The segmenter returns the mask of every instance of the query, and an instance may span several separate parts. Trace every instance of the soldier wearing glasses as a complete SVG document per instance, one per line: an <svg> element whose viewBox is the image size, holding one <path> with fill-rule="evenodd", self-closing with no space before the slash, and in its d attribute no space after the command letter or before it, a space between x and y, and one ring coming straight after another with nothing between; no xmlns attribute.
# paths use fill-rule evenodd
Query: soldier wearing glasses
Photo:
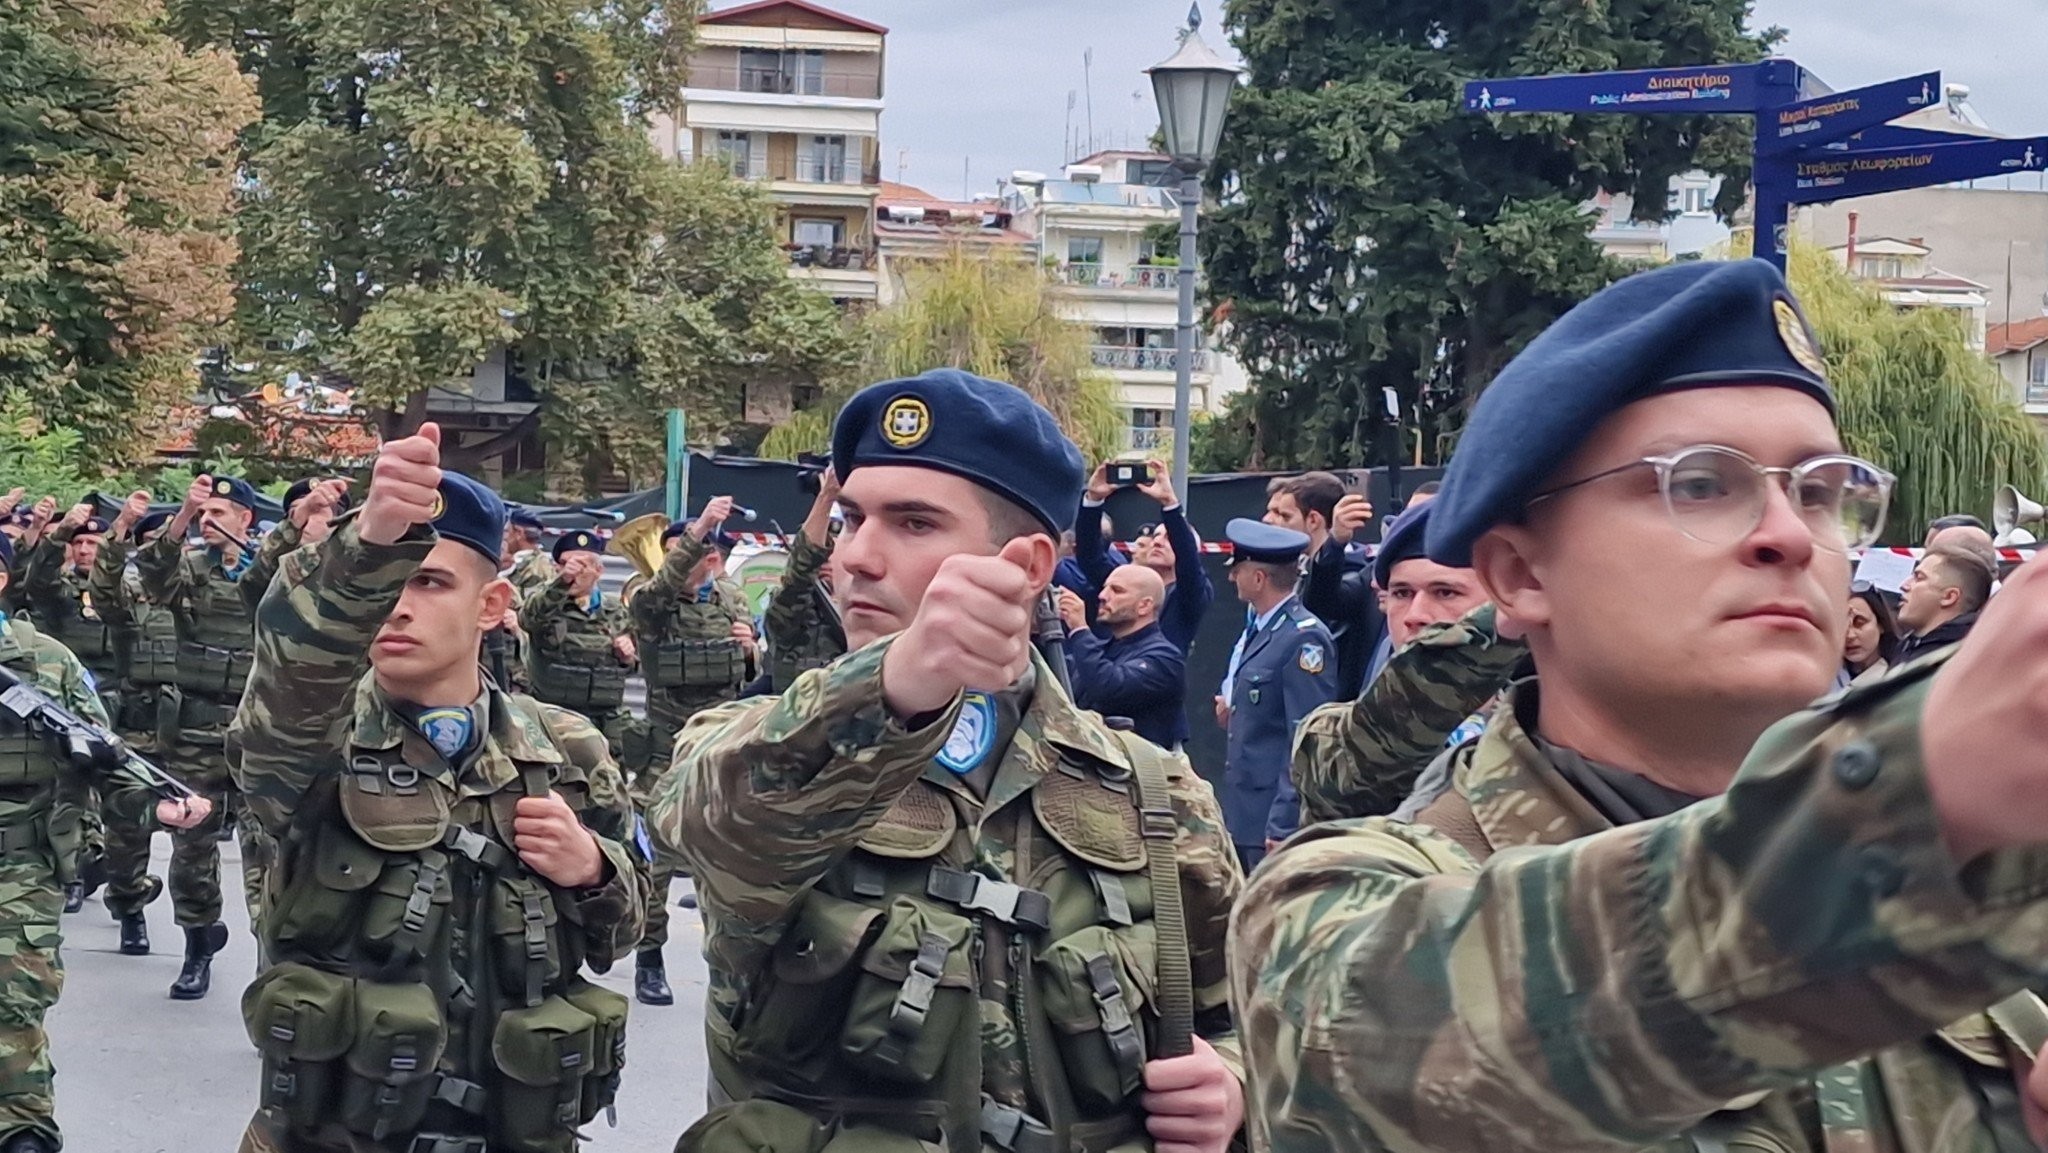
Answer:
<svg viewBox="0 0 2048 1153"><path fill-rule="evenodd" d="M1852 551L1878 537L1893 478L1843 451L1825 366L1779 272L1760 262L1680 264L1630 277L1579 306L1528 347L1482 395L1449 469L1426 536L1431 560L1474 568L1505 626L1526 635L1538 675L1515 683L1478 740L1458 751L1451 788L1408 824L1376 819L1317 826L1278 849L1249 887L1233 923L1233 997L1246 1039L1252 1145L1282 1152L1350 1148L1526 1153L1559 1149L1876 1149L1936 1153L2025 1147L2048 1076L2025 1077L2048 1031L2040 1002L2018 991L2048 979L2048 774L2041 733L2048 722L2048 572L2023 570L1961 648L1817 703L1839 668Z"/></svg>

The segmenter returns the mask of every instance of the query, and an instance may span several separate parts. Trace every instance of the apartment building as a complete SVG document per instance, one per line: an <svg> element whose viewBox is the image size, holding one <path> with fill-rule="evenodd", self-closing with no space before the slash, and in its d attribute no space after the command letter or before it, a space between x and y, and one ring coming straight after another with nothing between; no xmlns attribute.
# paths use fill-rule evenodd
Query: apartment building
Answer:
<svg viewBox="0 0 2048 1153"><path fill-rule="evenodd" d="M1055 282L1062 312L1092 330L1094 364L1117 381L1120 397L1129 412L1130 449L1147 452L1163 446L1171 429L1175 395L1174 349L1181 270L1177 261L1179 204L1169 157L1149 152L1103 151L1067 166L1060 178L1017 172L1006 185L1003 202L1017 227L1035 238L1040 259ZM1192 379L1191 411L1219 411L1225 397L1246 386L1245 372L1221 351L1211 333L1198 346Z"/></svg>
<svg viewBox="0 0 2048 1153"><path fill-rule="evenodd" d="M804 0L760 0L707 13L698 20L699 44L691 59L681 118L654 116L649 130L658 152L683 162L713 158L744 178L763 183L777 206L777 231L790 261L791 275L846 305L870 304L878 299L880 282L874 211L880 191L879 131L884 102L887 28Z"/></svg>

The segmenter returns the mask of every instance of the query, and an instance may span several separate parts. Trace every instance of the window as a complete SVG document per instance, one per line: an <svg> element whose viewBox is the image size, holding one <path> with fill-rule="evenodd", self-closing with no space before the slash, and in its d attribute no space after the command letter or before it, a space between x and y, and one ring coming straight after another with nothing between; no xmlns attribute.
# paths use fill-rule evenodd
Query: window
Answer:
<svg viewBox="0 0 2048 1153"><path fill-rule="evenodd" d="M1098 237L1073 237L1068 240L1068 262L1076 264L1100 264L1102 253L1102 239Z"/></svg>
<svg viewBox="0 0 2048 1153"><path fill-rule="evenodd" d="M795 218L792 223L794 244L807 247L839 247L843 234L843 221L833 218Z"/></svg>
<svg viewBox="0 0 2048 1153"><path fill-rule="evenodd" d="M813 183L846 183L846 137L842 135L811 135L801 137L797 177L799 181Z"/></svg>
<svg viewBox="0 0 2048 1153"><path fill-rule="evenodd" d="M2030 354L2029 367L2029 382L2035 386L2048 385L2048 354L2037 352Z"/></svg>
<svg viewBox="0 0 2048 1153"><path fill-rule="evenodd" d="M1164 160L1132 160L1127 163L1126 184L1160 187L1172 187L1177 184L1171 162Z"/></svg>
<svg viewBox="0 0 2048 1153"><path fill-rule="evenodd" d="M1688 185L1682 189L1682 212L1687 215L1709 215L1712 210L1712 200L1708 186Z"/></svg>
<svg viewBox="0 0 2048 1153"><path fill-rule="evenodd" d="M716 140L716 154L720 162L730 169L734 174L743 178L757 176L753 159L752 134L744 132L719 131Z"/></svg>
<svg viewBox="0 0 2048 1153"><path fill-rule="evenodd" d="M809 95L822 95L824 53L820 50L797 50L785 51L754 49L741 49L739 90L759 93Z"/></svg>
<svg viewBox="0 0 2048 1153"><path fill-rule="evenodd" d="M1864 257L1859 260L1861 276L1874 279L1897 279L1902 277L1903 263L1899 257Z"/></svg>

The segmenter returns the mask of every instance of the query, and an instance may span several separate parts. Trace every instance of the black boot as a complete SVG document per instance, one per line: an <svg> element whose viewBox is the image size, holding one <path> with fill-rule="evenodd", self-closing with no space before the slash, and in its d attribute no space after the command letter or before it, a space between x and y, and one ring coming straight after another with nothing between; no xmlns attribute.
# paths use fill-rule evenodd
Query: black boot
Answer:
<svg viewBox="0 0 2048 1153"><path fill-rule="evenodd" d="M180 975L170 988L169 997L175 1000L197 1000L205 997L210 987L211 958L227 943L228 931L224 924L216 922L211 925L185 928L186 946L185 963Z"/></svg>
<svg viewBox="0 0 2048 1153"><path fill-rule="evenodd" d="M683 893L677 900L677 907L689 910L699 910L699 903L694 888Z"/></svg>
<svg viewBox="0 0 2048 1153"><path fill-rule="evenodd" d="M138 956L150 954L151 949L147 926L146 916L140 911L119 916L120 928L119 952L124 955Z"/></svg>
<svg viewBox="0 0 2048 1153"><path fill-rule="evenodd" d="M658 948L640 950L637 955L635 985L636 997L641 1003L658 1006L672 1005L674 1000L672 992L666 979L662 951Z"/></svg>
<svg viewBox="0 0 2048 1153"><path fill-rule="evenodd" d="M63 914L74 914L81 910L86 898L85 884L81 881L73 881L65 884L63 888L64 896Z"/></svg>
<svg viewBox="0 0 2048 1153"><path fill-rule="evenodd" d="M56 1146L37 1134L29 1132L24 1132L15 1135L7 1141L4 1147L0 1147L0 1153L55 1153Z"/></svg>

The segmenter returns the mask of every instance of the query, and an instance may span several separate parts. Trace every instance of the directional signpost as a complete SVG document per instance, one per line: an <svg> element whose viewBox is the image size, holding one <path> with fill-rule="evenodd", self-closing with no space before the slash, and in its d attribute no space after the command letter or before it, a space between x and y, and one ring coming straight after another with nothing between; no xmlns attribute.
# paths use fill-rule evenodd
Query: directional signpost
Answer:
<svg viewBox="0 0 2048 1153"><path fill-rule="evenodd" d="M1467 83L1464 94L1465 110L1479 114L1612 112L1639 115L1750 114L1755 120L1753 183L1758 238L1756 254L1784 269L1786 258L1790 207L2021 171L2048 170L2048 138L2005 140L1894 126L1890 122L1941 100L1941 73L1932 72L1838 93L1803 95L1823 87L1791 59L1774 59L1752 64L1694 66L1649 70L1486 79Z"/></svg>

